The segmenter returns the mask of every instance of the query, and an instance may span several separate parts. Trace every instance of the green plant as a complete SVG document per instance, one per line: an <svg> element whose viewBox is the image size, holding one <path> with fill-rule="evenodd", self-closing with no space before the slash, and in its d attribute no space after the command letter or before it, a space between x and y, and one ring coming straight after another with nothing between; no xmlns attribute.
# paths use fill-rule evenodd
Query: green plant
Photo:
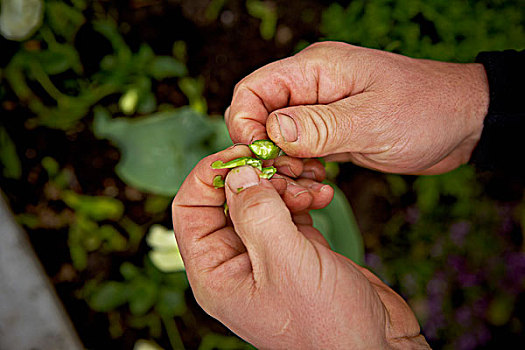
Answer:
<svg viewBox="0 0 525 350"><path fill-rule="evenodd" d="M265 1L255 0L246 0L246 7L249 14L253 17L261 20L260 26L259 28L262 39L268 40L272 39L275 35L277 24L278 19L278 15L274 3Z"/></svg>
<svg viewBox="0 0 525 350"><path fill-rule="evenodd" d="M481 177L469 165L439 176L412 177L393 175L383 176L390 193L384 200L392 206L392 214L377 237L365 236L367 265L403 295L415 311L422 325L422 330L434 348L469 349L486 346L493 336L493 344L521 333L524 329L513 325L522 324L523 317L519 312L519 290L523 290L523 278L521 245L512 244L510 230L517 224L512 224L514 211L520 212L515 203L494 201L486 192L487 175ZM520 1L500 1L496 0L466 1L381 0L363 1L355 0L346 5L334 2L323 13L321 31L323 40L338 40L358 45L396 52L413 57L460 62L472 62L480 51L494 51L525 48L525 15Z"/></svg>
<svg viewBox="0 0 525 350"><path fill-rule="evenodd" d="M123 281L106 281L85 287L82 292L93 310L106 313L114 312L123 305L127 305L129 313L127 323L136 328L148 328L150 334L154 337L161 337L163 324L173 349L184 349L180 334L173 318L182 316L188 312L184 292L189 287L184 273L164 273L158 270L147 258L144 263L144 268L140 268L126 262L121 265L120 272L124 279ZM122 325L118 323L111 328L122 331ZM113 336L121 336L118 330Z"/></svg>
<svg viewBox="0 0 525 350"><path fill-rule="evenodd" d="M126 118L112 118L107 110L99 107L95 109L95 114L93 127L95 135L100 138L108 138L118 145L122 152L122 157L116 168L116 172L124 181L137 188L148 192L171 196L175 194L185 177L200 160L211 153L224 149L231 144L226 128L222 122L201 113L189 107L168 110L150 115L132 119Z"/></svg>
<svg viewBox="0 0 525 350"><path fill-rule="evenodd" d="M128 230L127 235L123 235L124 227L130 227L126 223L128 219L124 218L124 207L122 202L117 199L110 197L82 195L70 189L74 175L67 169L60 169L58 163L52 157L45 157L42 161L42 166L47 172L49 180L46 185L45 196L40 205L47 203L49 207L53 203L63 203L64 209L58 213L42 211L37 208L32 212L27 212L18 216L19 222L24 225L33 229L40 228L52 228L56 229L67 228L68 232L68 244L73 265L77 270L83 270L87 267L89 254L96 251L105 254L126 251L131 252L136 251L143 233L136 230Z"/></svg>
<svg viewBox="0 0 525 350"><path fill-rule="evenodd" d="M497 1L492 0L451 2L444 0L427 1L421 0L405 0L399 1L385 0L361 1L353 1L345 7L338 3L331 4L323 13L321 31L325 40L338 40L364 46L402 53L408 56L462 62L470 62L478 52L490 50L519 49L525 46L525 31L523 25L523 12L515 10L520 7L519 1Z"/></svg>
<svg viewBox="0 0 525 350"><path fill-rule="evenodd" d="M148 45L142 44L136 54L132 52L120 34L114 21L108 16L91 21L93 29L107 39L113 48L113 53L104 57L100 63L100 70L92 75L86 76L79 56L74 45L75 35L81 26L85 24L85 18L82 12L85 8L85 4L78 0L73 7L62 2L49 0L45 2L45 22L38 31L11 59L4 72L5 78L20 101L25 104L36 116L28 122L33 126L41 125L65 130L74 127L78 121L87 116L94 105L107 96L120 94L119 108L126 116L136 113L150 113L157 109L156 99L151 90L152 80L160 80L173 77L183 77L188 74L185 65L174 57L166 56L156 56ZM54 77L68 72L72 76L63 82L55 81ZM34 81L43 89L44 93L34 89ZM182 80L181 84L189 85Z"/></svg>

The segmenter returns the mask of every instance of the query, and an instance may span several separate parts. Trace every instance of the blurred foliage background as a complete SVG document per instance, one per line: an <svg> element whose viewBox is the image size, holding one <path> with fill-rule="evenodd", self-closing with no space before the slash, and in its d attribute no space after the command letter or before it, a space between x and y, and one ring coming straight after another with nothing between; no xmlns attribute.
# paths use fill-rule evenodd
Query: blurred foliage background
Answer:
<svg viewBox="0 0 525 350"><path fill-rule="evenodd" d="M203 313L193 300L170 228L170 200L187 173L200 158L231 144L221 116L228 105L235 83L261 65L289 55L318 40L337 40L418 57L459 62L472 62L479 51L525 48L525 9L520 1L371 0L367 1L151 0L0 0L0 105L0 186L20 224L26 228L35 249L87 348L241 349L250 347ZM493 348L525 342L525 209L523 180L513 174L481 173L468 165L442 176L425 177L386 175L342 163L331 178L342 189L330 212L318 215L319 225L328 233L355 223L344 196L350 201L365 244L365 264L409 301L432 348L455 349ZM345 250L359 261L361 244L357 228L350 235L333 237L334 248Z"/></svg>

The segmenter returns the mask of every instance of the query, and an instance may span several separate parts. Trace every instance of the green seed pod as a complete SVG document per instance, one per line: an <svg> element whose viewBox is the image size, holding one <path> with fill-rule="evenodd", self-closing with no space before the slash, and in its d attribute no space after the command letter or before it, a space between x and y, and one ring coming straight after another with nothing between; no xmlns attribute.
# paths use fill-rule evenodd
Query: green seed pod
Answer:
<svg viewBox="0 0 525 350"><path fill-rule="evenodd" d="M216 175L213 180L213 185L216 189L221 188L222 188L226 185L225 184L224 180L221 175Z"/></svg>
<svg viewBox="0 0 525 350"><path fill-rule="evenodd" d="M219 160L212 163L211 166L214 169L230 169L245 165L249 165L262 171L262 162L261 160L250 157L242 157L235 159L231 160L228 162L224 163L223 161Z"/></svg>
<svg viewBox="0 0 525 350"><path fill-rule="evenodd" d="M271 140L257 140L252 143L249 147L254 154L260 159L264 160L273 159L279 156L280 148L274 144Z"/></svg>
<svg viewBox="0 0 525 350"><path fill-rule="evenodd" d="M259 176L260 178L271 179L276 172L277 171L275 167L271 166L263 168L262 167L262 172Z"/></svg>

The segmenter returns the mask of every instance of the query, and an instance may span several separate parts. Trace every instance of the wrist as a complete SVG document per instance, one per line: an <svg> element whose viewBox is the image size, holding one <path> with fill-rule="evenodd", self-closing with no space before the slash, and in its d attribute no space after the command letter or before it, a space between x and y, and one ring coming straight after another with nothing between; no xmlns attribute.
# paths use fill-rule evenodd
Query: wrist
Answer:
<svg viewBox="0 0 525 350"><path fill-rule="evenodd" d="M467 163L471 157L472 153L480 140L484 125L484 121L488 111L490 98L489 93L489 88L487 76L485 69L482 64L476 63L462 65L464 70L464 81L465 83L463 100L465 104L463 112L466 119L465 122L466 129L464 147L465 153L463 159L463 163Z"/></svg>
<svg viewBox="0 0 525 350"><path fill-rule="evenodd" d="M484 119L488 113L489 104L490 100L489 89L489 85L487 77L487 74L483 65L479 63L467 64L472 71L472 79L474 87L475 95L474 103L473 108L473 123L475 130L480 132L483 128Z"/></svg>

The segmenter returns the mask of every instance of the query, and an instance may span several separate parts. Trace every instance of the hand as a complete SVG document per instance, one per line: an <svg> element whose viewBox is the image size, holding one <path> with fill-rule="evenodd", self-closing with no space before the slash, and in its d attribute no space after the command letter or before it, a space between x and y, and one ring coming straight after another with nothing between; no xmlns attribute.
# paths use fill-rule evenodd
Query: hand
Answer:
<svg viewBox="0 0 525 350"><path fill-rule="evenodd" d="M249 143L253 140L270 138L289 155L295 157L310 157L329 156L328 160L351 161L362 166L387 172L411 174L433 174L447 172L467 162L480 137L488 107L488 83L482 64L458 64L411 58L391 53L334 42L325 42L312 45L294 56L265 66L240 81L235 88L231 105L224 116L233 142Z"/></svg>
<svg viewBox="0 0 525 350"><path fill-rule="evenodd" d="M212 178L218 174L225 175L228 170L213 170L209 165L216 160L226 161L251 154L246 146L238 146L210 156L199 163L186 179L173 202L173 220L175 233L186 268L187 274L196 299L206 312L219 320L237 334L258 348L285 349L332 349L429 348L424 339L419 333L419 326L412 312L402 299L370 272L331 250L323 236L313 226L307 209L326 206L334 195L332 189L311 179L300 178L296 181L285 177L270 180L260 179L255 169L247 166L231 170L226 177L224 190L212 187ZM305 171L296 159L285 158L281 165L287 161L296 174ZM225 217L222 205L227 200L231 222Z"/></svg>

